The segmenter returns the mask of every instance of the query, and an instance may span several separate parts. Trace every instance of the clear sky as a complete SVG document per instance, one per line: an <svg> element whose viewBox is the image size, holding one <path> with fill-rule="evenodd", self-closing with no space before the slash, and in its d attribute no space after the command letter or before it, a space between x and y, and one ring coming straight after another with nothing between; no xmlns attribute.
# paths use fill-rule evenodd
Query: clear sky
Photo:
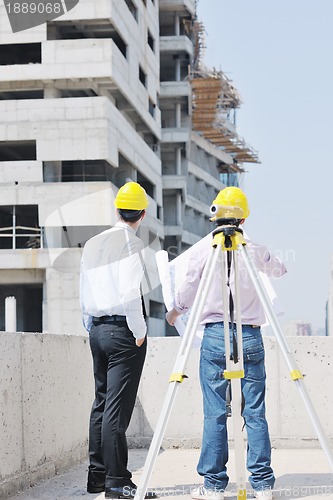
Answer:
<svg viewBox="0 0 333 500"><path fill-rule="evenodd" d="M251 214L245 225L246 231L253 240L265 244L285 261L289 274L273 282L286 313L281 319L282 326L290 320L303 320L311 322L313 327L323 327L325 323L325 307L329 292L333 249L332 215L333 204L333 0L198 0L198 19L204 23L206 48L204 58L205 65L221 70L233 81L243 100L243 105L237 113L238 133L258 151L261 164L256 166L245 164L246 173L241 184L249 199Z"/></svg>

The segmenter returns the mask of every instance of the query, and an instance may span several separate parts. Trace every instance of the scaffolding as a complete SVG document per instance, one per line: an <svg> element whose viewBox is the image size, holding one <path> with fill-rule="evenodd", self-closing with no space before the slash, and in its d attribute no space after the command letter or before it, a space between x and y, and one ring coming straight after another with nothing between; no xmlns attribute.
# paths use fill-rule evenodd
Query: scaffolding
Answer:
<svg viewBox="0 0 333 500"><path fill-rule="evenodd" d="M258 153L250 146L237 134L235 124L235 117L236 109L240 107L241 103L241 99L237 90L232 84L225 74L221 71L202 69L198 69L193 71L191 75L192 97L192 117L193 129L215 145L224 149L229 153L234 154L237 163L259 163Z"/></svg>
<svg viewBox="0 0 333 500"><path fill-rule="evenodd" d="M192 117L193 129L216 146L222 148L227 152L233 155L236 164L247 163L259 163L258 153L250 146L236 133L236 109L240 107L242 103L240 95L230 79L221 71L205 68L202 62L205 47L204 26L200 21L195 20L191 22L191 29L194 48L193 63L190 78L192 90ZM238 171L243 171L240 166Z"/></svg>

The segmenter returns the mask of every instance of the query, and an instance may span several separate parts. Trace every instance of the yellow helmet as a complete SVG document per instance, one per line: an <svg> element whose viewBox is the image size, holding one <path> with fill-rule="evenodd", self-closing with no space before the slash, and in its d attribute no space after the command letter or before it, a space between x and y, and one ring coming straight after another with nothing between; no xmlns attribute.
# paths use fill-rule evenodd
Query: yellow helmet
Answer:
<svg viewBox="0 0 333 500"><path fill-rule="evenodd" d="M114 204L117 209L130 210L143 210L147 208L148 204L148 198L145 189L139 184L135 182L126 182L119 190L115 199Z"/></svg>
<svg viewBox="0 0 333 500"><path fill-rule="evenodd" d="M241 210L240 214L242 214L239 218L245 219L249 216L250 212L247 199L245 194L240 188L231 186L225 188L219 192L217 196L213 202L211 209L211 213L215 213L219 211L216 207L225 207L239 209ZM212 207L215 207L215 210L212 210Z"/></svg>

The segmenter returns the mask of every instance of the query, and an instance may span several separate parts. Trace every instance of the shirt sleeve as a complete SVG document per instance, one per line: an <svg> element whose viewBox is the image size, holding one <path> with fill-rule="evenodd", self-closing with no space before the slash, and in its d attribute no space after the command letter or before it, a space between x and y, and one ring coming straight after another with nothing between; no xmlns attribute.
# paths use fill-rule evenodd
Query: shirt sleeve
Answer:
<svg viewBox="0 0 333 500"><path fill-rule="evenodd" d="M247 246L249 247L250 256L251 256L258 270L262 272L268 276L273 278L277 278L282 276L287 273L286 267L282 261L277 257L271 254L265 246L252 242L247 242Z"/></svg>
<svg viewBox="0 0 333 500"><path fill-rule="evenodd" d="M146 335L147 328L142 309L142 303L140 287L144 272L142 250L143 244L138 238L137 241L130 243L126 250L127 255L119 261L119 286L120 300L124 307L127 323L135 338L140 339Z"/></svg>
<svg viewBox="0 0 333 500"><path fill-rule="evenodd" d="M211 244L212 236L208 234L208 238L206 237L201 240L200 244L194 247L188 262L188 270L186 274L185 280L176 294L174 307L177 312L184 313L192 306L199 286L201 277L211 248Z"/></svg>
<svg viewBox="0 0 333 500"><path fill-rule="evenodd" d="M82 322L84 327L87 331L89 334L92 324L92 316L86 311L84 303L84 295L86 291L85 286L85 274L84 270L83 259L81 260L80 281L80 304L82 312Z"/></svg>

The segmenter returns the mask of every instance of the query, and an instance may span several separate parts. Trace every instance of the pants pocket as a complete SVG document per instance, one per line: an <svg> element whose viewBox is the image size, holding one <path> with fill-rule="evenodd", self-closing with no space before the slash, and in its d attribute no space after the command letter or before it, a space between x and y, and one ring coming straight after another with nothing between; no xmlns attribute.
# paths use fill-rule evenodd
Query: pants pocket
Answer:
<svg viewBox="0 0 333 500"><path fill-rule="evenodd" d="M244 353L244 358L245 378L249 380L256 381L260 381L265 380L266 376L264 361L265 359L265 355L264 348L260 346L255 351L249 352Z"/></svg>

